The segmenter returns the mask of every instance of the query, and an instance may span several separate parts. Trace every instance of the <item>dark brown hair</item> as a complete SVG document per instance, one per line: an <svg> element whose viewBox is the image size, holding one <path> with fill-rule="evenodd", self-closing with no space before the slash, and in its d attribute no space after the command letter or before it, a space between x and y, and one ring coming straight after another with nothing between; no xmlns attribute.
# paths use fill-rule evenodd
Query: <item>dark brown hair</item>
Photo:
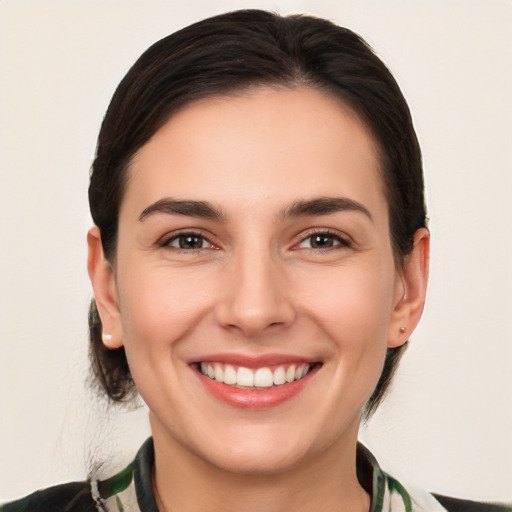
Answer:
<svg viewBox="0 0 512 512"><path fill-rule="evenodd" d="M387 68L363 39L351 31L325 20L304 15L282 16L259 10L243 10L212 17L189 26L156 42L139 58L120 83L107 110L99 135L96 155L92 168L89 192L90 207L93 219L100 230L105 256L112 262L115 258L119 211L126 182L128 165L135 154L168 119L177 109L197 99L219 94L226 94L259 85L278 86L291 88L303 85L323 91L340 99L357 113L371 131L380 149L382 173L389 209L391 241L397 265L401 265L413 246L413 235L417 229L426 225L421 154L407 104L396 82ZM92 367L100 385L113 401L124 401L133 395L134 388L124 349L108 350L101 341L101 323L93 300L89 317ZM374 393L368 402L366 411L368 416L382 400L405 346L388 350L382 374Z"/></svg>

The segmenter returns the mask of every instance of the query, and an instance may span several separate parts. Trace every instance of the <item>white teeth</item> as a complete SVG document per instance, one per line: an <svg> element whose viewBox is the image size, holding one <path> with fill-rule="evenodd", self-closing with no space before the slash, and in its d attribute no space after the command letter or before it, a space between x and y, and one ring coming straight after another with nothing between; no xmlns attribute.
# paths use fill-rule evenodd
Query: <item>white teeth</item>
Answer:
<svg viewBox="0 0 512 512"><path fill-rule="evenodd" d="M224 373L221 367L218 363L215 363L214 366L214 377L216 381L220 382L224 382Z"/></svg>
<svg viewBox="0 0 512 512"><path fill-rule="evenodd" d="M239 367L237 373L237 384L241 386L252 387L254 386L254 373L250 369L243 367Z"/></svg>
<svg viewBox="0 0 512 512"><path fill-rule="evenodd" d="M274 385L281 385L285 383L286 381L285 370L283 366L279 366L274 372L273 381Z"/></svg>
<svg viewBox="0 0 512 512"><path fill-rule="evenodd" d="M234 367L233 365L218 363L208 363L202 362L200 365L200 370L202 374L218 382L233 386L256 388L267 388L293 382L306 376L310 369L310 364L292 364L286 368L283 364L272 370L268 367L264 367L254 370L244 367Z"/></svg>
<svg viewBox="0 0 512 512"><path fill-rule="evenodd" d="M254 377L254 386L261 388L267 388L273 386L273 376L272 371L268 368L260 368L255 372Z"/></svg>
<svg viewBox="0 0 512 512"><path fill-rule="evenodd" d="M293 382L295 379L295 365L292 365L287 369L285 378L288 383Z"/></svg>
<svg viewBox="0 0 512 512"><path fill-rule="evenodd" d="M237 373L235 369L230 365L226 365L224 371L224 383L226 384L233 385L237 383Z"/></svg>
<svg viewBox="0 0 512 512"><path fill-rule="evenodd" d="M309 370L309 365L305 364L301 364L296 367L295 374L295 380L298 380L302 378L306 375Z"/></svg>

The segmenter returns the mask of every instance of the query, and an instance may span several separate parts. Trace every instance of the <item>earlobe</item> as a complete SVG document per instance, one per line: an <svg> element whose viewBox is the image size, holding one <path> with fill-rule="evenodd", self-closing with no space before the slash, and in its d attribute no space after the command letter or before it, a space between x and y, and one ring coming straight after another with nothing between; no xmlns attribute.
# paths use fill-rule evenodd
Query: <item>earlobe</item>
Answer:
<svg viewBox="0 0 512 512"><path fill-rule="evenodd" d="M388 348L395 348L404 344L416 327L421 317L424 307L429 269L430 245L430 234L427 228L420 228L415 232L413 250L407 257L400 275L401 283L401 293L392 313L388 336Z"/></svg>
<svg viewBox="0 0 512 512"><path fill-rule="evenodd" d="M93 287L97 310L101 320L102 326L102 340L105 346L110 349L115 349L121 347L123 343L122 328L117 294L117 290L114 272L110 264L105 257L101 241L101 234L98 227L94 226L89 231L87 235L88 251L88 273Z"/></svg>

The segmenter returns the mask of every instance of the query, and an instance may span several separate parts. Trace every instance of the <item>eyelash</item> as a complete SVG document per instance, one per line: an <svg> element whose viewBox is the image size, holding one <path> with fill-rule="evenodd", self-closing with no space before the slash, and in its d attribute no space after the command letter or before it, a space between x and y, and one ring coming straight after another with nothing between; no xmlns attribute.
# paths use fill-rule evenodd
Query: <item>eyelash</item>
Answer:
<svg viewBox="0 0 512 512"><path fill-rule="evenodd" d="M330 230L324 230L320 230L311 232L306 236L301 239L299 243L294 246L298 249L305 249L312 250L318 252L323 252L340 248L348 248L352 247L352 242L348 238L341 236L338 232L334 232ZM332 246L322 247L300 247L305 241L313 239L313 237L318 237L330 239L332 240L333 244Z"/></svg>
<svg viewBox="0 0 512 512"><path fill-rule="evenodd" d="M297 250L301 249L305 249L319 252L323 252L339 248L348 248L352 247L351 241L345 237L341 236L339 233L324 229L322 230L311 232L306 236L301 239L299 243L294 245L293 249ZM192 251L199 251L205 249L217 249L216 245L211 242L208 238L201 233L192 231L187 231L176 234L164 239L158 244L162 247L170 247L174 249L187 252ZM208 244L208 247L178 247L171 244L174 242L180 243L180 239L186 239L187 237L197 239L201 241L201 245ZM328 245L323 247L300 247L305 241L314 239L312 237L317 237L331 240L332 245Z"/></svg>
<svg viewBox="0 0 512 512"><path fill-rule="evenodd" d="M175 234L167 238L165 238L158 244L162 247L170 247L177 250L189 252L190 251L199 251L205 249L218 249L207 237L200 233L191 231L186 231ZM188 247L190 248L182 247L177 247L172 245L172 242L178 242L179 244L180 239L185 239L188 238L192 238L199 239L202 243L202 244L206 243L209 247Z"/></svg>

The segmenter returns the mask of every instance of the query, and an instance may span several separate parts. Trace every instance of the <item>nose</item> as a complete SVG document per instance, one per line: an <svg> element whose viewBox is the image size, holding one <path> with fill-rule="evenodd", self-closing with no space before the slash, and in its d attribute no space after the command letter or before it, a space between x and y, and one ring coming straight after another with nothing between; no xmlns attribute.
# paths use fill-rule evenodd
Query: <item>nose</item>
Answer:
<svg viewBox="0 0 512 512"><path fill-rule="evenodd" d="M267 332L274 331L290 326L295 318L295 310L292 303L289 289L282 264L265 251L248 251L232 258L229 270L225 270L225 284L221 300L217 303L216 312L217 322L223 327L251 338L255 338Z"/></svg>

